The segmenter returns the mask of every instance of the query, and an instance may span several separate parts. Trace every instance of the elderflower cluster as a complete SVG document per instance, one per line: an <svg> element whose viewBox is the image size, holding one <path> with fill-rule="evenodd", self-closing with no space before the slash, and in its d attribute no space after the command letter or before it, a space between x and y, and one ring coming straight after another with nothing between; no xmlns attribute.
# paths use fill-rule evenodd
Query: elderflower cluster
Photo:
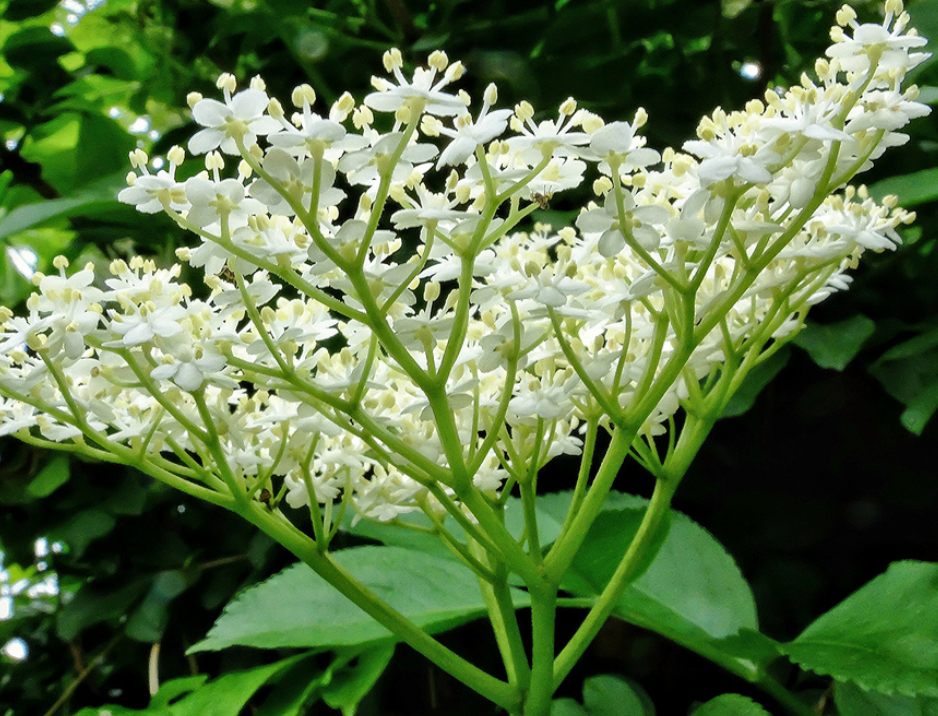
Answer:
<svg viewBox="0 0 938 716"><path fill-rule="evenodd" d="M97 280L89 267L68 275L65 259L56 260L59 275L39 276L24 317L3 309L0 343L0 434L114 452L120 459L259 500L284 499L292 507L349 504L363 517L387 521L404 512L463 503L468 489L491 495L529 477L558 453L579 453L586 423L660 435L681 406L693 405L709 378L762 355L797 330L808 307L849 284L847 273L865 250L893 249L900 240L895 228L913 218L890 199L881 204L844 184L887 149L908 139L899 129L929 111L901 81L926 55L898 0L888 0L882 25L859 25L850 7L839 11L828 54L798 86L748 103L743 111L714 111L681 150L653 151L639 133L647 116L607 123L569 99L551 116L525 103L499 110L493 85L476 113L467 93L450 89L465 69L437 51L408 78L400 51L391 50L383 60L391 79L374 78L375 91L358 104L347 94L322 111L310 86L295 88L290 115L257 78L239 92L232 76L218 78L223 101L190 95L193 119L203 128L188 141L189 153L205 154L204 171L184 181L175 176L187 153L178 146L168 153L168 169L152 174L142 150L130 155L135 169L119 199L145 213L165 212L201 239L198 247L178 251L179 259L205 271L208 294L198 298L172 269L139 257L111 264L111 277ZM569 227L518 230L537 207L588 180L596 196Z"/></svg>

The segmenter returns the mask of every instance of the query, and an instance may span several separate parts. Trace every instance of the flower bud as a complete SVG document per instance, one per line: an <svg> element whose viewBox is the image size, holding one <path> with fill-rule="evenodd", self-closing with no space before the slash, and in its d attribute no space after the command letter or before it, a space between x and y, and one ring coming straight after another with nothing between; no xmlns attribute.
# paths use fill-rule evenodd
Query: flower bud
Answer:
<svg viewBox="0 0 938 716"><path fill-rule="evenodd" d="M493 105L497 102L498 94L497 88L494 83L490 83L486 88L483 97L484 104Z"/></svg>
<svg viewBox="0 0 938 716"><path fill-rule="evenodd" d="M648 119L648 115L645 109L641 107L636 110L634 121L634 126L636 129L642 127L646 124Z"/></svg>
<svg viewBox="0 0 938 716"><path fill-rule="evenodd" d="M459 60L448 67L445 73L445 77L449 83L460 79L465 71L465 67Z"/></svg>
<svg viewBox="0 0 938 716"><path fill-rule="evenodd" d="M432 303L440 296L441 290L440 284L436 282L428 282L424 288L424 300L428 303Z"/></svg>
<svg viewBox="0 0 938 716"><path fill-rule="evenodd" d="M411 108L406 104L402 104L395 112L395 119L401 123L406 124L410 122L413 114Z"/></svg>
<svg viewBox="0 0 938 716"><path fill-rule="evenodd" d="M141 149L132 150L129 155L131 164L135 169L146 167L149 161L147 154Z"/></svg>
<svg viewBox="0 0 938 716"><path fill-rule="evenodd" d="M442 121L431 115L425 115L422 117L420 129L423 134L429 137L436 137L440 135L440 129L443 125Z"/></svg>

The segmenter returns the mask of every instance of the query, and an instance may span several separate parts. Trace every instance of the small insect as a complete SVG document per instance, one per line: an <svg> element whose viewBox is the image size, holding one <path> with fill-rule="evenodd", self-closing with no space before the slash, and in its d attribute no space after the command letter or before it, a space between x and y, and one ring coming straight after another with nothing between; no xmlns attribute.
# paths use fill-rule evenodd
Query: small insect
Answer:
<svg viewBox="0 0 938 716"><path fill-rule="evenodd" d="M226 264L218 274L220 278L233 282L236 280L235 274L231 270Z"/></svg>
<svg viewBox="0 0 938 716"><path fill-rule="evenodd" d="M269 510L273 510L276 505L272 501L272 494L267 488L263 488L258 495L258 500L264 504Z"/></svg>
<svg viewBox="0 0 938 716"><path fill-rule="evenodd" d="M537 203L540 209L545 209L549 208L549 204L552 198L552 193L548 193L544 194L536 192L532 192L531 199L534 203Z"/></svg>

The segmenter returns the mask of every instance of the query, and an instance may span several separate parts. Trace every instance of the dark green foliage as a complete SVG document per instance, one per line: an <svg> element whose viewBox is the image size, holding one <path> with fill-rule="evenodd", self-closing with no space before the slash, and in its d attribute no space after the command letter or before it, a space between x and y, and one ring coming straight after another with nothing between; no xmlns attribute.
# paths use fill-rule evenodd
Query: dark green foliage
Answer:
<svg viewBox="0 0 938 716"><path fill-rule="evenodd" d="M659 149L691 138L697 119L717 106L736 108L774 83L789 85L823 52L838 0L710 0L323 0L107 0L74 24L52 0L0 0L0 302L15 308L31 290L8 249L30 249L44 272L59 252L79 264L143 253L167 264L186 237L167 218L141 217L116 201L134 146L158 156L192 134L185 94L193 90L211 94L219 71L235 72L242 84L258 72L285 102L293 86L308 81L326 104L347 89L361 98L386 49L397 45L412 64L439 46L469 66L462 86L475 96L494 80L504 107L525 98L546 114L570 95L608 119L631 119L639 105L649 110L648 142ZM910 143L889 153L866 180L877 197L892 192L920 214L902 249L860 268L853 290L821 307L797 343L824 371L813 368L801 350L784 351L755 371L726 413L740 416L716 434L678 505L714 531L740 561L742 573L715 538L681 514L675 516L657 562L621 601L619 617L668 634L696 650L712 649L767 666L778 660L777 642L756 632L752 595L741 573L751 578L765 629L773 638L788 639L896 558L934 559L936 409L938 405L938 183L938 126L933 117L910 126ZM235 596L283 569L290 560L247 524L214 508L192 502L124 467L71 463L4 438L0 443L0 534L5 588L17 584L11 618L0 622L0 645L15 637L25 640L30 657L21 663L0 656L0 716L45 713L70 688L57 714L99 714L102 703L115 715L201 713L205 699L223 698L217 713L236 716L248 700L259 716L300 716L314 701L345 709L359 702L387 665L390 646L306 656L241 650L186 656ZM577 697L582 678L615 667L642 679L664 713L685 713L703 692L669 685L690 682L702 664L634 629L627 644L617 642L569 680ZM605 515L583 549L569 592L591 598L609 575L603 564L624 542L644 503L634 500ZM935 716L934 700L917 680L895 697L839 682L833 692L842 716ZM650 714L641 687L609 676L585 680L582 703L564 696L555 714L603 714L626 690L639 706L623 713ZM854 602L846 602L789 645L804 666L876 688L891 685L869 669L826 666L809 638ZM411 702L425 703L428 667L410 652L400 653ZM729 695L699 706L697 714L760 714L746 697ZM923 35L938 38L938 0L917 0L908 8ZM938 102L938 63L934 58L915 73L927 101ZM152 642L160 643L161 692L150 702L146 669ZM423 545L424 536L403 530L381 537L399 551ZM466 692L444 683L441 709L458 714ZM567 491L573 481L560 467L545 471L543 485ZM476 625L453 636L460 651L471 651L480 639ZM710 695L745 689L742 682L706 679ZM560 221L576 203L559 200L539 220ZM681 591L663 578L692 555ZM540 505L559 531L563 495ZM740 76L742 62L760 62L764 74L754 82ZM389 703L380 713L426 713L430 708ZM707 580L715 572L727 591L707 600ZM765 385L778 373L798 377L777 390ZM58 594L27 589L56 576ZM912 568L906 564L886 573L888 588ZM378 536L363 523L347 542ZM34 543L42 537L56 549L37 558ZM928 591L914 578L906 586L921 598ZM645 485L632 475L624 488L635 492ZM865 20L876 16L872 2L860 8ZM133 123L146 117L155 138ZM48 29L56 22L68 31L59 37ZM928 666L920 683L935 683ZM807 435L825 436L810 449ZM861 507L878 509L866 522ZM430 561L449 555L437 546Z"/></svg>

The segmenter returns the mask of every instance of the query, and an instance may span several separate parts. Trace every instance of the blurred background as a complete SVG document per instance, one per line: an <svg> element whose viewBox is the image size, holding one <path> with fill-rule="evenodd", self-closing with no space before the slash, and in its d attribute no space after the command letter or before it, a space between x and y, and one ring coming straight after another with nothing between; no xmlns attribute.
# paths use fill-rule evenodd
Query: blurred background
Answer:
<svg viewBox="0 0 938 716"><path fill-rule="evenodd" d="M824 0L323 0L0 0L0 302L14 309L25 301L33 272L47 270L60 252L79 265L139 254L170 264L176 248L192 241L164 216L144 217L116 202L134 147L146 149L158 170L168 149L194 132L184 97L193 90L214 97L217 74L232 71L242 84L258 73L286 106L293 86L309 82L325 107L345 90L361 99L387 48L400 47L411 66L439 47L470 70L459 85L479 99L488 82L498 83L501 107L526 99L547 115L570 95L608 120L631 119L639 106L651 115L645 131L651 147L680 146L714 107L737 108L769 88L794 83L824 50L839 2ZM878 196L893 192L920 216L898 252L865 258L851 290L816 307L802 336L753 375L716 429L678 494L675 505L712 532L736 558L755 592L764 631L776 639L792 639L817 616L899 559L938 560L938 353L938 122L935 115L912 124L908 145L890 151L864 179ZM190 501L130 469L70 461L3 438L0 449L0 716L71 714L106 702L142 709L148 702L147 665L152 643L161 643L161 678L221 672L263 662L265 654L238 649L186 658L185 649L202 638L232 595L285 567L290 556L235 516ZM618 673L644 685L661 714L685 714L692 704L728 690L748 693L745 683L654 635L618 622L608 624L560 694L578 696L585 676ZM493 713L492 708L402 646L359 713L394 715ZM449 645L484 664L495 652L487 631L470 624L443 637ZM938 0L918 0L907 7L922 34L938 39ZM537 217L558 227L569 222L584 197L559 197ZM934 58L914 72L925 102L938 103L938 65ZM616 484L622 490L647 495L652 481L633 465ZM560 491L573 485L569 470L561 463L545 474L543 485ZM792 672L779 675L800 688L826 690L825 679ZM861 21L880 21L878 2L858 2ZM576 614L558 626L563 634L575 626ZM331 713L324 704L312 704L309 713Z"/></svg>

